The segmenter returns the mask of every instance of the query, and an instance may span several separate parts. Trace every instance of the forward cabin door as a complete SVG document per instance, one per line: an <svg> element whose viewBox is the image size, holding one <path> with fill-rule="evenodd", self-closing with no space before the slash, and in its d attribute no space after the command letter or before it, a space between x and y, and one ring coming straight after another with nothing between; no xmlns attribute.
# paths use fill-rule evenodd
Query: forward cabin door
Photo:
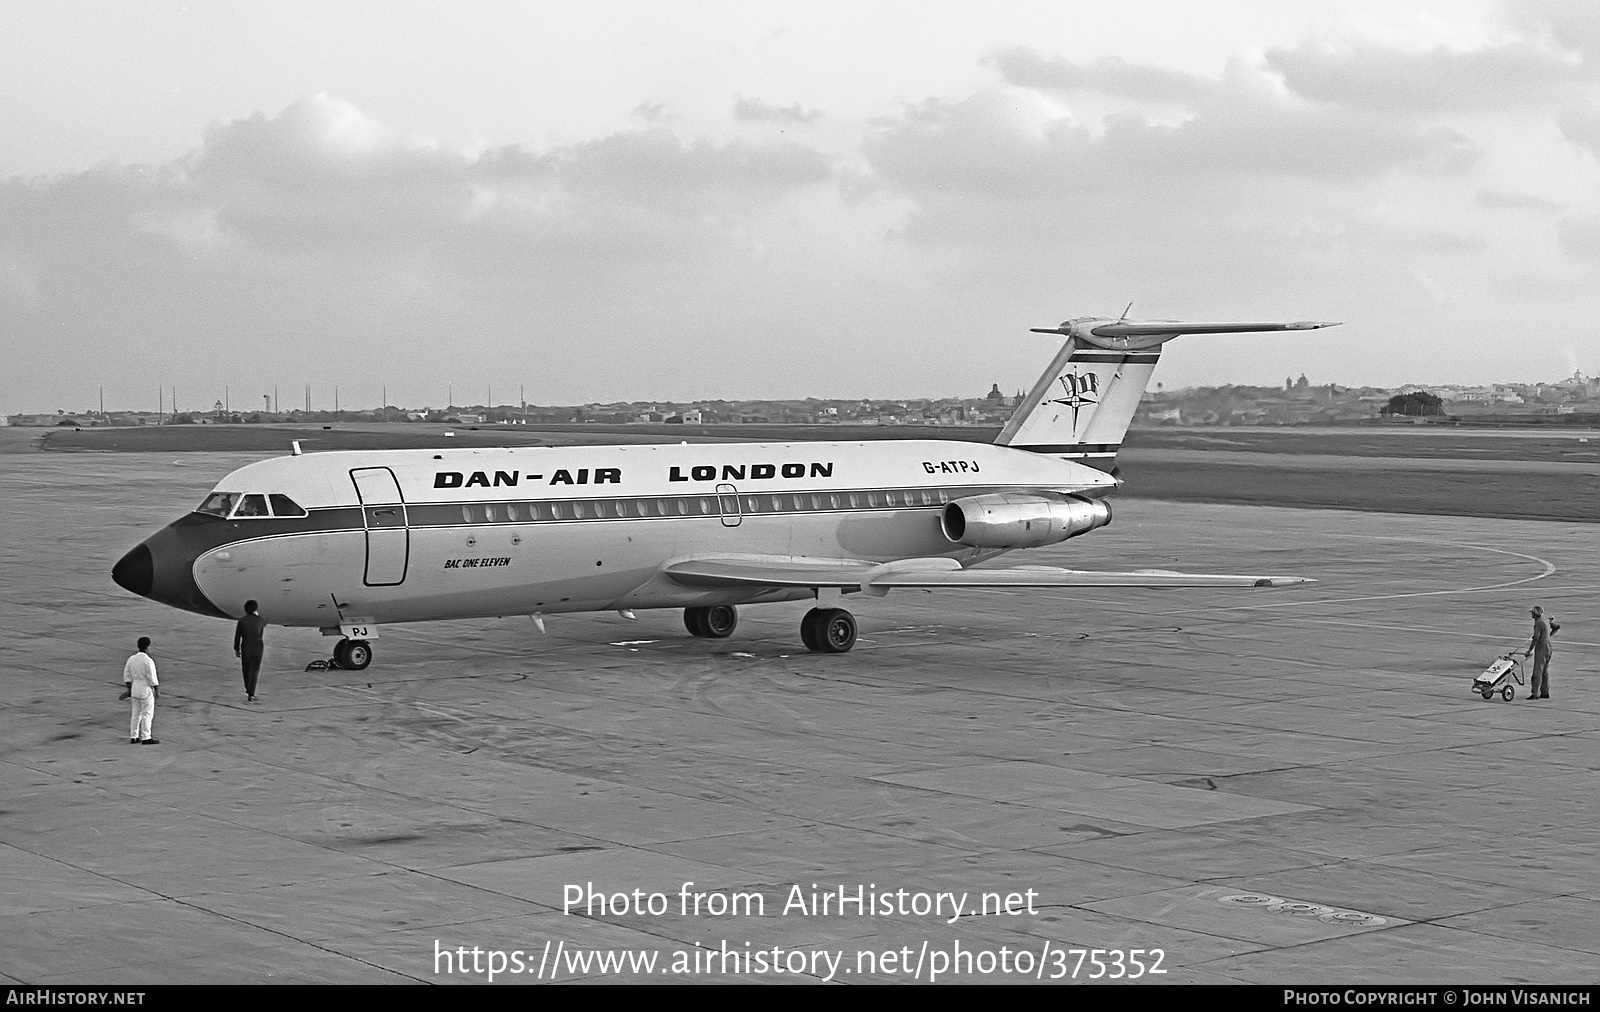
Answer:
<svg viewBox="0 0 1600 1012"><path fill-rule="evenodd" d="M715 490L717 494L722 525L726 527L736 527L740 525L742 517L739 498L736 487L731 484L723 483L717 485Z"/></svg>
<svg viewBox="0 0 1600 1012"><path fill-rule="evenodd" d="M409 555L409 532L406 508L398 482L390 469L385 467L353 469L350 473L361 502L366 534L366 561L364 581L367 586L394 586L403 583L407 571Z"/></svg>

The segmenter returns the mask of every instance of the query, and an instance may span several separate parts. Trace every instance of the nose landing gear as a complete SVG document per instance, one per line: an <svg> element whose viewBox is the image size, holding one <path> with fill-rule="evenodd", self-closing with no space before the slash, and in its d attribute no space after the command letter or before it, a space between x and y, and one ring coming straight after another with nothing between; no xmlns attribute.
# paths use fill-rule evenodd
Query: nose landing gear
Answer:
<svg viewBox="0 0 1600 1012"><path fill-rule="evenodd" d="M372 650L368 642L364 640L341 639L333 648L333 661L339 669L359 671L367 668L372 660Z"/></svg>

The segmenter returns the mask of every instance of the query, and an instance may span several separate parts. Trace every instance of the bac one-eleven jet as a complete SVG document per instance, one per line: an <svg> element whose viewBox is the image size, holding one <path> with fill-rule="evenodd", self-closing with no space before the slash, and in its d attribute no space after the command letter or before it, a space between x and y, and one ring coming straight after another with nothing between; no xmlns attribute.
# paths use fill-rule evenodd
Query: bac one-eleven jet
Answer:
<svg viewBox="0 0 1600 1012"><path fill-rule="evenodd" d="M839 603L843 594L882 596L894 589L1029 587L1253 587L1305 582L1284 577L977 567L1008 551L1056 544L1110 524L1113 461L1164 343L1183 334L1315 330L1330 323L1181 323L1082 318L1039 332L1064 335L1066 342L992 445L940 440L539 447L298 453L248 465L227 475L198 507L127 553L111 571L117 585L162 603L216 618L239 617L246 599L256 599L267 622L341 636L333 656L340 668L365 669L380 627L390 623L521 615L593 611L683 607L686 627L695 637L726 637L734 631L739 605L815 599L799 630L807 649L840 654L855 645L856 621Z"/></svg>

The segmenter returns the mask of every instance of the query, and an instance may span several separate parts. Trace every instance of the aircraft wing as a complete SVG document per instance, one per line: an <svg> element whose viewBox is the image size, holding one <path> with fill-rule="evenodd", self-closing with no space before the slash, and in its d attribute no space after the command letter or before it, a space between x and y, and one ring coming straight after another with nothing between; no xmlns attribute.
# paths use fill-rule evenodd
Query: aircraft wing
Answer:
<svg viewBox="0 0 1600 1012"><path fill-rule="evenodd" d="M952 558L925 558L878 564L865 561L808 560L752 556L691 559L668 564L663 573L678 583L698 588L763 587L839 587L880 594L896 589L1039 587L1133 587L1140 588L1275 587L1316 581L1299 577L1249 575L1191 574L1160 570L1121 572L1080 571L1052 567L1028 566L1004 569L964 569Z"/></svg>

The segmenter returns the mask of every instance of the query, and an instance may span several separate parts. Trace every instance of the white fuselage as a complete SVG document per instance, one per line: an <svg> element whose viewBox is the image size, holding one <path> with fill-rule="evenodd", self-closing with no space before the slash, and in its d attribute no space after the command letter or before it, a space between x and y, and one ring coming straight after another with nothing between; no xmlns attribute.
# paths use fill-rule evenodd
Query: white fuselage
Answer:
<svg viewBox="0 0 1600 1012"><path fill-rule="evenodd" d="M876 441L851 443L697 444L325 452L276 458L239 468L216 485L217 493L287 497L306 511L305 517L189 517L177 524L194 547L191 575L206 599L225 615L240 615L244 600L254 599L272 624L331 628L353 619L383 623L525 614L746 603L811 597L811 591L788 588L693 589L664 576L662 568L677 560L723 556L884 562L941 556L967 563L998 554L951 542L940 527L943 504L969 495L1026 490L1098 494L1114 486L1114 478L1086 465L988 444L947 441Z"/></svg>

